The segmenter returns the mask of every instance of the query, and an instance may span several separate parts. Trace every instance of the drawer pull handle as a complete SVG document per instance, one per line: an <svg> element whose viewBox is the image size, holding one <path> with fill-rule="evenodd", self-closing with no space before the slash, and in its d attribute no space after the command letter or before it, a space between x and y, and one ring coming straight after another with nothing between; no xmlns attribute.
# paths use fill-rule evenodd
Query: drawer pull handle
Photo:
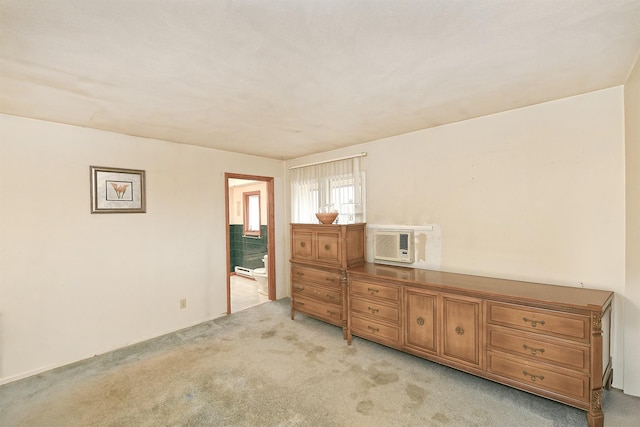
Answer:
<svg viewBox="0 0 640 427"><path fill-rule="evenodd" d="M369 311L373 314L375 314L379 312L379 309L376 309L371 307L367 307Z"/></svg>
<svg viewBox="0 0 640 427"><path fill-rule="evenodd" d="M368 325L368 329L372 332L375 333L379 332L379 328L371 327L373 326Z"/></svg>
<svg viewBox="0 0 640 427"><path fill-rule="evenodd" d="M526 322L530 322L532 327L537 327L538 324L543 325L545 325L545 321L543 320L535 320L524 317L523 320L526 324Z"/></svg>
<svg viewBox="0 0 640 427"><path fill-rule="evenodd" d="M464 329L461 327L456 327L455 332L459 335L463 335L464 333Z"/></svg>
<svg viewBox="0 0 640 427"><path fill-rule="evenodd" d="M305 274L303 272L297 271L296 274L297 276L301 277Z"/></svg>
<svg viewBox="0 0 640 427"><path fill-rule="evenodd" d="M423 318L422 317L418 317L416 320L417 324L423 326L425 322Z"/></svg>
<svg viewBox="0 0 640 427"><path fill-rule="evenodd" d="M330 249L330 245L329 244L325 244L324 247L324 249L328 251Z"/></svg>
<svg viewBox="0 0 640 427"><path fill-rule="evenodd" d="M368 292L374 294L379 292L379 289L368 288Z"/></svg>
<svg viewBox="0 0 640 427"><path fill-rule="evenodd" d="M304 302L296 301L297 306L298 305L303 306L306 304Z"/></svg>
<svg viewBox="0 0 640 427"><path fill-rule="evenodd" d="M328 294L326 294L326 297L329 299L333 300L335 298L334 295Z"/></svg>
<svg viewBox="0 0 640 427"><path fill-rule="evenodd" d="M523 349L525 350L529 350L531 355L537 355L538 351L540 353L544 353L546 349L542 348L532 348L525 344L523 344Z"/></svg>
<svg viewBox="0 0 640 427"><path fill-rule="evenodd" d="M531 374L526 371L522 371L524 376L529 376L531 381L535 383L538 379L542 381L545 377L542 375L535 375Z"/></svg>
<svg viewBox="0 0 640 427"><path fill-rule="evenodd" d="M302 286L296 286L293 288L297 291L303 291L305 288Z"/></svg>
<svg viewBox="0 0 640 427"><path fill-rule="evenodd" d="M335 281L335 279L333 278L326 278L325 280L331 283L334 283Z"/></svg>
<svg viewBox="0 0 640 427"><path fill-rule="evenodd" d="M329 314L331 316L335 316L337 313L334 311L327 310L327 314Z"/></svg>
<svg viewBox="0 0 640 427"><path fill-rule="evenodd" d="M300 247L304 248L306 245L306 243L304 242L300 242Z"/></svg>

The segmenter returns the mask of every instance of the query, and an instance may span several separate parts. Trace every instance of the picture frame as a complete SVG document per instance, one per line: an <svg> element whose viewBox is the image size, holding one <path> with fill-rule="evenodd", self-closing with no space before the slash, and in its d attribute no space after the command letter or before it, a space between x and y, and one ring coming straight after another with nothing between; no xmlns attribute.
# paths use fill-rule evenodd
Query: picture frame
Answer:
<svg viewBox="0 0 640 427"><path fill-rule="evenodd" d="M104 213L146 213L145 183L145 170L90 166L91 200L91 214Z"/></svg>

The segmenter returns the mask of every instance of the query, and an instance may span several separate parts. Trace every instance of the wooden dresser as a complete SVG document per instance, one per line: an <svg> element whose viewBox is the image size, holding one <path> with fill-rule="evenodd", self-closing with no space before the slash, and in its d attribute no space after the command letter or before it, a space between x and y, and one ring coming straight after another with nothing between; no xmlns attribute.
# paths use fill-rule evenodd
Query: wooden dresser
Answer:
<svg viewBox="0 0 640 427"><path fill-rule="evenodd" d="M603 426L604 420L602 409L603 386L609 388L612 377L610 343L612 292L524 282L366 263L348 270L348 342L355 335L491 380L585 410L589 427Z"/></svg>
<svg viewBox="0 0 640 427"><path fill-rule="evenodd" d="M365 223L347 225L325 224L291 224L291 316L293 320L296 311L330 323L342 328L345 340L347 336L346 293L346 268L364 264L365 242Z"/></svg>

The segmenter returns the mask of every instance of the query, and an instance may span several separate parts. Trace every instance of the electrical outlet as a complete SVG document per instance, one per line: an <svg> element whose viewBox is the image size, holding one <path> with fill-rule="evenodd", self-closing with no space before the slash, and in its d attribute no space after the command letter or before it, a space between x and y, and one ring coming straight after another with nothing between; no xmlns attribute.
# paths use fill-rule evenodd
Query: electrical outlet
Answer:
<svg viewBox="0 0 640 427"><path fill-rule="evenodd" d="M185 309L187 306L187 299L185 298L181 299L180 298L179 306L180 304L180 309Z"/></svg>

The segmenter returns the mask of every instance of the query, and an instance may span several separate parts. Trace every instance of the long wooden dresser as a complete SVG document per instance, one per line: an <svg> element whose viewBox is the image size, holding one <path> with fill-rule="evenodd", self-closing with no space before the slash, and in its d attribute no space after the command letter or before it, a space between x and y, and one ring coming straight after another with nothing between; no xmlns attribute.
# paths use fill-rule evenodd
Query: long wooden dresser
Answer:
<svg viewBox="0 0 640 427"><path fill-rule="evenodd" d="M603 387L609 387L612 377L610 339L612 292L499 279L368 263L348 270L348 343L356 335L493 381L567 404L587 411L587 420L590 427L601 427L605 423L602 409Z"/></svg>
<svg viewBox="0 0 640 427"><path fill-rule="evenodd" d="M293 320L296 311L341 327L346 340L347 335L346 294L346 269L363 264L365 260L365 223L344 225L328 224L291 224L291 316Z"/></svg>

